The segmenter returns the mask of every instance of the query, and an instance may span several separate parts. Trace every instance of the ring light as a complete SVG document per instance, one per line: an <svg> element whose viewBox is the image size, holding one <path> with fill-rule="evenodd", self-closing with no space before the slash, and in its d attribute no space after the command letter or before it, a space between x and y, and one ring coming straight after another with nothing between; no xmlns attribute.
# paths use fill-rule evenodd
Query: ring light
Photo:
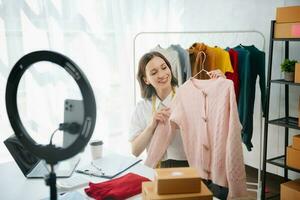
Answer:
<svg viewBox="0 0 300 200"><path fill-rule="evenodd" d="M96 105L93 91L88 80L80 69L72 60L65 56L56 52L50 51L35 51L24 56L15 64L9 75L6 88L6 107L10 123L17 137L28 150L40 158L45 160L49 164L55 164L60 161L73 157L85 147L92 135L95 126L96 118ZM24 127L20 118L17 106L17 91L20 80L25 71L32 65L41 61L47 61L55 63L66 70L73 78L79 86L83 98L84 116L83 124L80 126L79 135L73 143L66 148L56 147L53 145L41 145L36 143L30 136Z"/></svg>

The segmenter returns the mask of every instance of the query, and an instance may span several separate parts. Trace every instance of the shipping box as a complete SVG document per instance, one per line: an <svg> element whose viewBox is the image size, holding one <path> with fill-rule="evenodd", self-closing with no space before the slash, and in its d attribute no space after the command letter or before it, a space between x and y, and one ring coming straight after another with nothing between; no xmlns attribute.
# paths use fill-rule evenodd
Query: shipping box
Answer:
<svg viewBox="0 0 300 200"><path fill-rule="evenodd" d="M294 82L296 83L300 83L300 63L296 63L295 66L295 75Z"/></svg>
<svg viewBox="0 0 300 200"><path fill-rule="evenodd" d="M176 194L170 194L160 195L155 192L155 183L153 182L143 182L142 185L142 199L145 200L212 200L213 198L213 196L211 192L203 182L201 180L201 192L194 193Z"/></svg>
<svg viewBox="0 0 300 200"><path fill-rule="evenodd" d="M293 148L300 151L300 134L296 135L294 135L293 138L292 148Z"/></svg>
<svg viewBox="0 0 300 200"><path fill-rule="evenodd" d="M300 22L294 23L277 23L276 21L275 26L275 30L274 38L300 38Z"/></svg>
<svg viewBox="0 0 300 200"><path fill-rule="evenodd" d="M155 192L158 194L175 194L199 192L201 188L201 179L197 172L195 168L187 167L183 167L185 168L164 168L156 169L155 172L154 180L155 186Z"/></svg>
<svg viewBox="0 0 300 200"><path fill-rule="evenodd" d="M290 168L300 169L300 150L298 150L291 147L293 146L288 146L287 149L287 159L286 157L287 166L292 167Z"/></svg>
<svg viewBox="0 0 300 200"><path fill-rule="evenodd" d="M291 181L281 184L280 198L282 200L299 200L300 198L300 179L292 181Z"/></svg>
<svg viewBox="0 0 300 200"><path fill-rule="evenodd" d="M281 7L277 8L276 13L276 22L279 23L287 23L300 22L300 6L290 6L288 7Z"/></svg>
<svg viewBox="0 0 300 200"><path fill-rule="evenodd" d="M299 95L299 99L298 112L298 127L300 127L300 97Z"/></svg>

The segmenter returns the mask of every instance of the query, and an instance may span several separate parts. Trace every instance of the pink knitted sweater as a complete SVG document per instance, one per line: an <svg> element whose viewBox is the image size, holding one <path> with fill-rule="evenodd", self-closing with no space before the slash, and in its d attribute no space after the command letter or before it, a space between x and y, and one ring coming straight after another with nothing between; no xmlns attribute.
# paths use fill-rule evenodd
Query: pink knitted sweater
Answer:
<svg viewBox="0 0 300 200"><path fill-rule="evenodd" d="M197 168L200 176L205 179L210 179L216 184L230 188L229 189L228 199L246 196L246 180L241 137L241 126L238 115L234 89L232 81L221 78L216 79L204 80L191 79L185 82L177 91L172 103L170 120L166 124L161 123L157 126L149 146L147 158L145 164L154 168L164 154L173 137L174 130L179 127L181 131L184 149L190 166Z"/></svg>

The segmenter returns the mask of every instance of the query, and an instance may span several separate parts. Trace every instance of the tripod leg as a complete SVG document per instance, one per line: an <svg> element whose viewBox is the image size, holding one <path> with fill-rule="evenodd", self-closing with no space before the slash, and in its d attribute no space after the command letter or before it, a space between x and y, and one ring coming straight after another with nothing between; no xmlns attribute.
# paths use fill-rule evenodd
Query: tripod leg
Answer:
<svg viewBox="0 0 300 200"><path fill-rule="evenodd" d="M49 175L47 175L45 179L46 185L49 185L50 187L50 200L57 200L57 195L56 180L56 175L53 169L53 165L51 165L51 173L50 171Z"/></svg>

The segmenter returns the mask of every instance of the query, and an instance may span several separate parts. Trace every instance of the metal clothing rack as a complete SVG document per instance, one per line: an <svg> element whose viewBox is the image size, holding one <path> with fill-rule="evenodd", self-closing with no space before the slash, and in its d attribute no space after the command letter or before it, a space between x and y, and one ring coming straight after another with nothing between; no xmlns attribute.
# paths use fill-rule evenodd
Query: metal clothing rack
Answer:
<svg viewBox="0 0 300 200"><path fill-rule="evenodd" d="M261 38L262 44L262 51L265 51L265 38L262 32L255 30L220 30L216 31L176 31L156 32L140 32L135 35L133 41L133 69L134 67L133 73L134 73L133 77L135 77L136 71L136 61L135 63L136 55L136 40L139 36L144 35L149 35L170 34L220 34L257 34ZM253 185L257 186L257 189L251 189L247 188L248 191L256 191L257 193L257 199L260 199L262 190L261 187L261 175L262 145L262 119L263 121L262 112L262 106L260 102L260 120L259 127L260 131L259 142L259 164L258 175L258 179L257 183L253 182L247 182L247 185ZM134 102L136 105L136 81L134 78Z"/></svg>

